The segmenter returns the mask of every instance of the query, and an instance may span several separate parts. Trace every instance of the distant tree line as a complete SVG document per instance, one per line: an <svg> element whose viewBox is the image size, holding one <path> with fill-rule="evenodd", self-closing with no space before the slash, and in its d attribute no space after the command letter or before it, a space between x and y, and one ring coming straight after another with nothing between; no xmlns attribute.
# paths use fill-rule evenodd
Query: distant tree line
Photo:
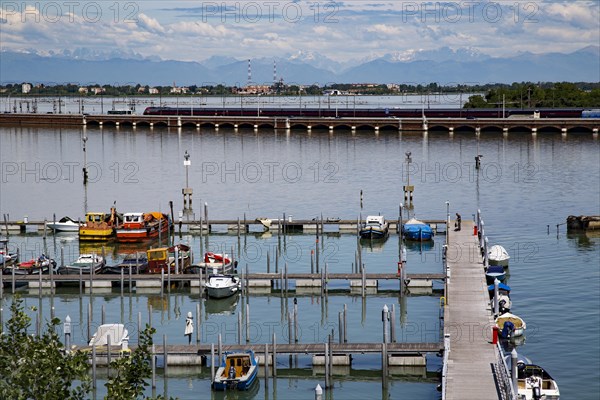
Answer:
<svg viewBox="0 0 600 400"><path fill-rule="evenodd" d="M525 83L514 83L510 85L499 85L487 88L484 95L472 95L466 103L463 108L500 108L504 106L508 108L553 108L576 107L600 107L600 83L573 83L564 82L560 83L545 83L541 84Z"/></svg>

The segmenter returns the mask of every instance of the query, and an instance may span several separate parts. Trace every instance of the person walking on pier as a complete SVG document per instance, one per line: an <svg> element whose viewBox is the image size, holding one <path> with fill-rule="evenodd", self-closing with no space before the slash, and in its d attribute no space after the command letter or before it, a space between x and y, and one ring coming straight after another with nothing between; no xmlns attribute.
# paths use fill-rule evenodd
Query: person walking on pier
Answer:
<svg viewBox="0 0 600 400"><path fill-rule="evenodd" d="M193 327L193 319L192 312L187 312L187 317L185 323L185 328L184 335L188 337L188 344L191 344L191 339L194 328Z"/></svg>
<svg viewBox="0 0 600 400"><path fill-rule="evenodd" d="M456 213L456 220L455 227L455 231L460 231L461 229L461 217L459 213Z"/></svg>

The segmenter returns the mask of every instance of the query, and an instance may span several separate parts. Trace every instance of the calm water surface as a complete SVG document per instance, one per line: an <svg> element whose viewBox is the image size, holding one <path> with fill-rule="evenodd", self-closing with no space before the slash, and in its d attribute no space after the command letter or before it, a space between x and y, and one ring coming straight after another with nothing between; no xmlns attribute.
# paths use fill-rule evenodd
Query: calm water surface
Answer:
<svg viewBox="0 0 600 400"><path fill-rule="evenodd" d="M82 217L85 209L107 211L115 200L120 212L158 210L167 211L169 201L174 201L176 215L182 206L181 188L185 186L184 151L191 153L190 186L194 188L194 211L197 218L207 202L209 218L279 217L285 214L294 218L332 217L355 218L376 212L395 220L406 180L416 186L412 215L422 218L444 219L448 200L451 213L460 212L466 221L480 207L491 244L500 243L511 253L510 281L514 312L526 320L528 328L525 344L518 350L548 370L557 380L564 398L597 399L600 388L600 341L597 330L600 325L600 237L596 235L567 235L564 224L567 215L600 215L600 154L598 140L589 135L571 135L564 139L558 134L512 134L506 139L500 134L485 133L478 139L471 133L417 135L411 134L360 132L356 134L296 131L286 133L219 130L107 129L0 128L0 157L2 165L0 209L14 219L51 220L54 216ZM81 322L76 341L85 342L87 306L92 302L95 323L105 305L107 320L124 320L135 332L138 311L146 318L151 304L159 342L166 333L170 343L183 343L184 315L201 303L203 312L202 342L216 341L216 332L221 329L227 342L236 342L237 312L243 312L242 299L233 304L210 304L192 292L174 290L170 296L126 292L122 299L119 292L79 296L78 288L40 300L46 316L52 300L59 316L68 315ZM380 311L384 304L396 305L399 341L439 340L438 296L410 296L401 301L393 294L370 295L364 302L359 296L333 292L325 303L318 294L298 296L301 341L325 340L345 303L349 306L349 340L379 341L381 336ZM219 234L203 240L201 248L232 252L253 272L266 271L266 252L272 257L277 246L284 248L279 268L287 261L290 271L310 272L310 252L315 246L314 236L298 235L281 238L256 233L245 236ZM308 398L317 383L323 383L323 376L314 376L309 360L301 358L289 371L301 376L283 377L266 391L262 380L256 398ZM252 318L260 327L252 341L264 341L266 326L276 326L284 340L287 310L292 307L292 299L255 294L249 297ZM320 242L322 258L331 272L351 272L357 243L352 235L328 235ZM168 394L182 398L210 398L208 372L184 372L168 378ZM392 235L382 247L361 249L368 272L394 272L398 256L398 238ZM436 399L435 379L396 377L390 381L389 397ZM333 398L362 398L381 391L381 382L356 372L336 384ZM441 235L431 247L408 249L408 272L441 272ZM48 239L47 250L58 258L63 246L66 262L75 258L81 249L76 239L62 236ZM11 244L29 259L45 246L39 236L11 236ZM82 140L84 134L89 138L86 148L91 180L85 193L80 175L83 163ZM355 361L353 370L378 371L380 360L367 357ZM111 263L121 259L129 249L108 245L105 250ZM190 243L197 255L200 251L200 237L183 234L179 240ZM27 305L40 305L36 292L25 293ZM474 155L483 154L482 168L478 175L474 169ZM435 356L428 359L430 373L440 366ZM290 368L285 356L277 361L280 368ZM413 162L407 167L404 155L410 150ZM5 292L4 310L10 302L10 295ZM158 394L165 391L159 378Z"/></svg>

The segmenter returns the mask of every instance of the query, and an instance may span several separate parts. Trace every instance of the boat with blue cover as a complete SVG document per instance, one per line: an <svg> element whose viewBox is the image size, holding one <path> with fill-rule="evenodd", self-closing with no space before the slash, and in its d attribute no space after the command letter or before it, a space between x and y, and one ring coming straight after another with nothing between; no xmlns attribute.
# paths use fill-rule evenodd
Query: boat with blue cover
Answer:
<svg viewBox="0 0 600 400"><path fill-rule="evenodd" d="M213 389L221 391L234 389L241 390L247 390L251 388L256 379L258 371L258 359L252 350L247 350L243 352L225 352L221 361L221 365L216 372L213 383Z"/></svg>
<svg viewBox="0 0 600 400"><path fill-rule="evenodd" d="M402 228L403 236L408 240L414 240L423 241L432 240L434 236L434 233L431 227L427 224L414 218L412 218L405 223Z"/></svg>
<svg viewBox="0 0 600 400"><path fill-rule="evenodd" d="M500 281L504 281L506 277L506 273L503 266L496 265L492 265L487 267L485 275L486 275L486 279L488 280L488 283L493 283L496 278Z"/></svg>

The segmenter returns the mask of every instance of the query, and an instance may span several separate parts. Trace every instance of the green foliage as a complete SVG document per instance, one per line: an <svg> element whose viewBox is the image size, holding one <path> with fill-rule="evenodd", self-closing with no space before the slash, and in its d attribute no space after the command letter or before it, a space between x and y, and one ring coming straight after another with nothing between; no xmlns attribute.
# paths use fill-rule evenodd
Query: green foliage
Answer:
<svg viewBox="0 0 600 400"><path fill-rule="evenodd" d="M146 379L151 376L151 356L152 336L155 332L155 329L146 324L146 328L140 334L140 342L137 348L133 351L129 357L123 357L112 361L110 366L111 374L114 373L105 385L108 390L106 399L115 400L121 400L136 399L143 395L144 390L147 385Z"/></svg>
<svg viewBox="0 0 600 400"><path fill-rule="evenodd" d="M465 103L464 108L500 108L503 104L508 108L553 108L576 107L600 107L600 85L596 84L578 84L566 82L547 84L549 83L514 83L511 85L501 85L488 89L485 95L485 99L478 95L470 97L468 102Z"/></svg>
<svg viewBox="0 0 600 400"><path fill-rule="evenodd" d="M46 329L39 337L28 333L31 323L31 319L24 310L21 298L15 297L11 305L11 318L7 321L6 329L0 337L0 399L33 399L40 400L85 399L90 389L90 381L88 373L87 355L81 352L66 352L56 332L56 328L61 322L56 318L47 323ZM73 387L73 382L80 382L79 386Z"/></svg>

